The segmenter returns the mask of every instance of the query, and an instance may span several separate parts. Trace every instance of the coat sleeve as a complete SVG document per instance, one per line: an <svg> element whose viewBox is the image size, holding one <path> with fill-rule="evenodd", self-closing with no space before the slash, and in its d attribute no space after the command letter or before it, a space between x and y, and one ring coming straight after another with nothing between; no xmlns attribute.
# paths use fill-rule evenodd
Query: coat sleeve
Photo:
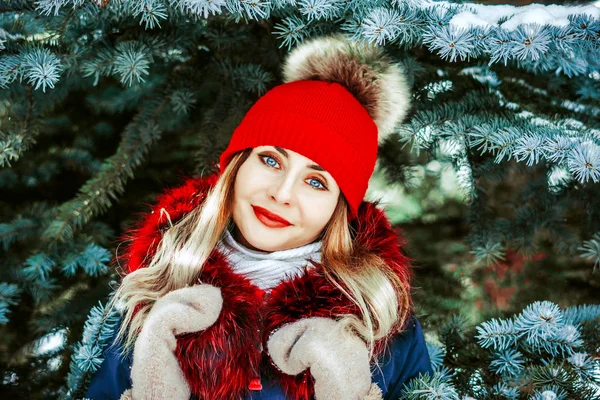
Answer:
<svg viewBox="0 0 600 400"><path fill-rule="evenodd" d="M380 357L379 366L373 373L373 381L377 383L382 390L384 396L384 400L398 400L403 393L404 385L412 379L420 374L429 373L433 373L427 348L421 326L416 317L412 317L404 331L396 335L391 341L384 354Z"/></svg>
<svg viewBox="0 0 600 400"><path fill-rule="evenodd" d="M114 336L109 345L104 351L104 360L92 378L85 397L92 400L119 400L123 392L132 386L130 373L132 360L131 354L124 356L120 356L121 347L114 343Z"/></svg>

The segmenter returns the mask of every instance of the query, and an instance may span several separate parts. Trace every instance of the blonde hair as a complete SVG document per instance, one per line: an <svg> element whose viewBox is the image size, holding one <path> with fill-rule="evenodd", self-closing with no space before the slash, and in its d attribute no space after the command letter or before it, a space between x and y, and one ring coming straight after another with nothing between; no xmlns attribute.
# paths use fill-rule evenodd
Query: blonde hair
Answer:
<svg viewBox="0 0 600 400"><path fill-rule="evenodd" d="M147 267L138 269L126 275L110 301L109 307L123 308L124 316L117 334L117 340L123 343L122 352L126 353L131 349L149 311L156 300L170 291L196 284L203 266L232 221L232 209L235 178L240 167L250 155L252 148L235 154L213 188L209 190L203 202L165 231ZM363 249L355 249L347 217L347 203L341 192L333 215L321 234L323 242L321 260L325 276L360 309L362 319L352 315L340 315L340 320L347 328L355 331L365 339L372 355L375 341L388 335L397 325L401 325L407 317L409 309L409 297L407 285L382 258Z"/></svg>

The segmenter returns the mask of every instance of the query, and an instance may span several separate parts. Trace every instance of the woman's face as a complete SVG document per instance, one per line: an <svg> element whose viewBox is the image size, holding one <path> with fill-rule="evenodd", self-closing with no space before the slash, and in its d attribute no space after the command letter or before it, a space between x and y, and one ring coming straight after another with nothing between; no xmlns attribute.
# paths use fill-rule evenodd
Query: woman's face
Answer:
<svg viewBox="0 0 600 400"><path fill-rule="evenodd" d="M236 178L234 192L233 219L235 223L234 238L243 245L254 250L269 252L289 249L302 246L316 240L330 219L336 206L340 193L340 189L332 176L309 159L296 152L272 146L261 146L255 148L240 168ZM292 225L286 226L274 226L255 214L255 207L265 209L288 221Z"/></svg>

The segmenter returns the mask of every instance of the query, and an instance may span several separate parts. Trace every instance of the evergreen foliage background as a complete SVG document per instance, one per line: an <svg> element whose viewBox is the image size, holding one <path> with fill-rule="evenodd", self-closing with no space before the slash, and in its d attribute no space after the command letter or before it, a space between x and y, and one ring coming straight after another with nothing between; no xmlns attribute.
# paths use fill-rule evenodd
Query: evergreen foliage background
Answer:
<svg viewBox="0 0 600 400"><path fill-rule="evenodd" d="M309 37L341 30L354 39L377 43L406 67L415 100L409 118L380 150L379 164L367 197L381 200L393 222L403 228L410 242L405 249L417 266L414 298L417 314L424 326L437 374L417 380L406 398L549 399L594 398L600 379L599 297L600 235L599 183L600 179L600 12L589 2L576 2L569 17L557 8L515 9L496 22L483 25L478 17L500 11L467 3L417 0L273 1L221 0L60 0L4 1L0 5L0 392L8 398L79 398L88 378L102 361L101 353L119 318L102 310L121 267L110 262L119 248L119 234L143 213L163 189L180 184L183 176L212 174L233 130L256 99L280 81L280 64L287 51ZM564 14L564 18L543 18L551 12Z"/></svg>

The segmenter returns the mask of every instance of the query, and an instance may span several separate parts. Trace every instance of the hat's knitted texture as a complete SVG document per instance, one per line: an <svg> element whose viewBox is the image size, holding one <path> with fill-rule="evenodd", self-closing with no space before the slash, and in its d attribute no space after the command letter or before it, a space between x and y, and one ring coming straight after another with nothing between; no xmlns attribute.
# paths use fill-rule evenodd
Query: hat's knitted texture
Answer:
<svg viewBox="0 0 600 400"><path fill-rule="evenodd" d="M220 156L220 166L222 173L235 152L259 146L277 146L294 151L312 160L331 174L349 203L349 220L354 218L367 190L369 180L375 168L378 146L404 116L409 106L409 94L401 68L392 62L377 47L351 42L339 34L306 42L289 53L283 72L286 82L271 89L254 104L234 132L227 149Z"/></svg>

